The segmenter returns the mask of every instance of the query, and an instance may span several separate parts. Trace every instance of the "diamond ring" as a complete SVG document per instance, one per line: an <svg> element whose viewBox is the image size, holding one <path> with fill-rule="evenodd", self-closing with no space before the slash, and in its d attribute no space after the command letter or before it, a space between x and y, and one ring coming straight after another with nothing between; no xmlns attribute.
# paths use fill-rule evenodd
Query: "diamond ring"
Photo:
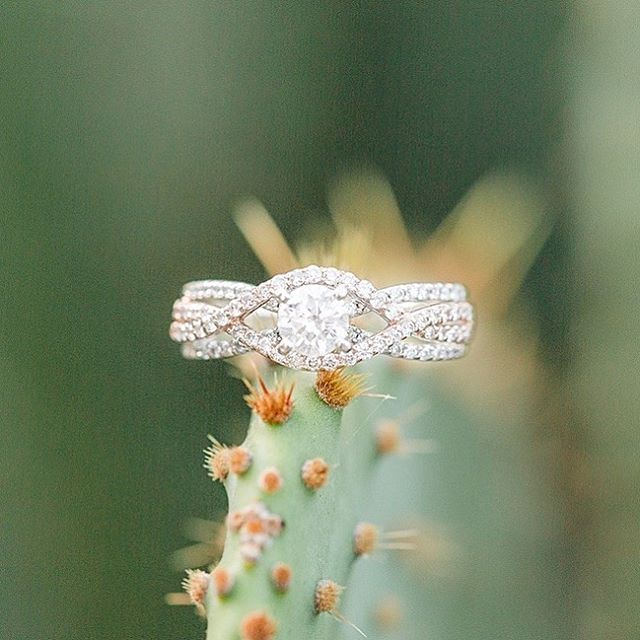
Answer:
<svg viewBox="0 0 640 640"><path fill-rule="evenodd" d="M290 368L309 370L329 370L352 365L380 354L404 359L428 361L457 359L464 355L473 330L473 308L467 300L464 285L448 283L409 283L378 289L370 282L346 271L312 265L277 275L258 285L222 280L205 280L185 284L181 297L174 303L170 337L181 344L184 357L191 359L211 359L226 358L254 351L275 362Z"/></svg>

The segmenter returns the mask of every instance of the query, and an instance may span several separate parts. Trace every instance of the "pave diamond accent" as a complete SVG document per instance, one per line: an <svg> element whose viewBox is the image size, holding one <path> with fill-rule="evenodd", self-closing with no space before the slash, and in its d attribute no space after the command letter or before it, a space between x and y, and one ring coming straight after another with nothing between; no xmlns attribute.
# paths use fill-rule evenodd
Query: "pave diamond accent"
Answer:
<svg viewBox="0 0 640 640"><path fill-rule="evenodd" d="M309 284L298 287L292 291L286 301L279 305L277 320L278 329L285 350L293 350L308 356L325 356L346 342L349 331L349 305L345 298L340 299L335 289L319 284Z"/></svg>
<svg viewBox="0 0 640 640"><path fill-rule="evenodd" d="M275 276L257 286L233 281L209 280L188 283L174 305L170 336L174 341L183 343L183 355L190 359L209 359L226 358L253 351L287 367L311 370L332 369L355 364L379 354L400 358L428 361L456 359L464 355L473 330L473 307L467 302L465 286L452 283L407 283L379 289L349 272L312 265ZM376 332L351 324L351 320L372 311L385 320L388 326ZM252 328L249 316L260 318L259 326Z"/></svg>

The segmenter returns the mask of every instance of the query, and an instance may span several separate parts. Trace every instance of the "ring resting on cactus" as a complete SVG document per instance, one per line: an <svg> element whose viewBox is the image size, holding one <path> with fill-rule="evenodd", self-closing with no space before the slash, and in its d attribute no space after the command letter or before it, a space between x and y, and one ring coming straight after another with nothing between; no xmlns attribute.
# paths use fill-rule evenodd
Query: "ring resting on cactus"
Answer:
<svg viewBox="0 0 640 640"><path fill-rule="evenodd" d="M307 245L294 254L265 210L256 202L243 206L237 220L242 231L271 277L313 263L351 269L385 288L406 280L449 278L471 284L484 321L472 357L461 366L415 364L382 357L358 364L356 371L330 366L318 373L262 368L263 361L243 355L234 363L252 382L247 401L253 413L245 442L228 448L213 439L205 461L212 480L223 482L230 500L223 557L211 566L203 560L180 565L204 567L188 573L184 584L198 611L207 616L208 639L295 638L327 639L355 637L359 627L372 638L486 638L497 629L505 637L519 637L524 626L546 637L560 637L554 597L539 589L541 576L554 570L547 564L536 573L519 559L532 555L549 533L523 517L513 504L535 514L542 503L530 491L528 439L521 437L530 417L532 374L540 372L528 323L506 322L505 311L546 234L537 201L516 179L493 177L479 183L458 210L424 244L410 240L388 185L374 177L339 183L329 202L337 229L332 245ZM206 345L185 335L184 356L205 359L234 355L242 340L226 356L215 335ZM495 471L503 470L507 441L513 461L502 486ZM421 360L417 346L407 340L406 355ZM513 586L519 580L527 585L527 595ZM169 602L184 602L170 593Z"/></svg>
<svg viewBox="0 0 640 640"><path fill-rule="evenodd" d="M473 325L472 308L461 285L441 284L413 284L377 290L371 283L341 270L311 266L277 276L257 287L227 281L201 281L188 284L173 309L172 338L187 345L185 356L205 359L243 354L249 344L273 362L314 373L290 371L267 382L258 374L254 383L244 380L250 392L244 397L254 414L244 443L227 448L210 435L211 446L205 450L205 465L212 480L224 483L229 503L224 552L219 564L211 571L189 570L183 584L197 610L208 618L208 640L268 640L279 637L333 638L337 621L344 623L356 633L366 634L340 612L340 601L354 564L384 550L412 550L411 530L386 540L377 524L358 519L360 510L371 498L371 479L381 456L402 452L399 434L389 432L389 422L377 426L346 417L346 407L365 393L366 373L349 373L343 367L380 354L409 359L436 360L463 356ZM365 315L377 315L387 326L374 332L350 322ZM249 317L253 314L276 317L277 329L252 329ZM232 337L210 341L218 333Z"/></svg>

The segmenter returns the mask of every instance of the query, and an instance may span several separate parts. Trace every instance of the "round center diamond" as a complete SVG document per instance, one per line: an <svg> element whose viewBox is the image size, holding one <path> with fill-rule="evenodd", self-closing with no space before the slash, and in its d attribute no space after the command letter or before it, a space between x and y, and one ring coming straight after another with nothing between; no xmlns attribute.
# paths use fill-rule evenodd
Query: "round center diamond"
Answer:
<svg viewBox="0 0 640 640"><path fill-rule="evenodd" d="M311 284L298 287L291 292L286 302L280 304L278 312L277 326L283 342L286 346L304 355L316 357L326 355L347 340L349 329L349 306L347 298L339 298L334 289L323 285Z"/></svg>

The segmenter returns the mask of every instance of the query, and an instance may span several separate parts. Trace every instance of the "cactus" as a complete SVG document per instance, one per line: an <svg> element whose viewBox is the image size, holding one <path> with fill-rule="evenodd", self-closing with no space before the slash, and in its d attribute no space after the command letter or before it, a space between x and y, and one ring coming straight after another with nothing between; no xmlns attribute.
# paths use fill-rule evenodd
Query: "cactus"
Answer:
<svg viewBox="0 0 640 640"><path fill-rule="evenodd" d="M205 455L211 477L224 483L228 496L227 541L222 559L207 580L203 572L190 573L186 584L195 604L205 610L209 623L208 639L219 640L240 637L249 640L278 637L332 638L338 636L340 621L359 632L359 620L347 620L341 610L340 596L356 563L368 562L369 555L410 551L416 551L416 531L395 529L363 518L393 512L393 505L372 499L377 475L387 456L422 453L418 444L404 441L399 433L389 434L382 428L391 421L381 421L378 410L386 402L398 405L395 399L386 395L366 393L364 375L341 372L293 373L294 382L281 382L276 375L272 387L261 378L246 399L254 411L245 441L238 447L226 448L215 441ZM364 366L373 377L397 377L400 373L388 364ZM412 376L401 376L405 390L410 393ZM234 465L238 457L244 463Z"/></svg>
<svg viewBox="0 0 640 640"><path fill-rule="evenodd" d="M357 372L283 372L262 363L237 361L245 377L255 378L245 399L253 411L246 439L240 446L228 448L213 439L205 458L210 477L225 484L229 503L224 551L213 571L189 571L184 585L192 601L208 620L207 640L268 640L272 638L316 638L357 637L358 632L380 638L481 638L505 632L505 637L530 637L521 629L545 611L545 623L530 629L540 637L559 637L558 607L551 610L548 597L533 590L522 611L502 611L501 577L535 582L536 576L510 556L512 548L526 554L539 544L538 528L527 522L525 535L512 513L492 510L489 499L499 495L489 475L490 460L478 437L486 422L526 424L531 397L526 393L505 412L503 406L490 404L511 384L531 385L538 376L531 343L519 338L517 351L496 352L490 327L500 326L502 345L510 339L500 317L547 228L531 215L531 207L512 184L499 181L479 186L480 200L490 201L488 222L498 229L503 225L494 205L508 192L504 209L525 210L519 222L507 230L508 241L488 254L483 244L473 247L460 229L461 210L439 234L446 240L427 244L435 267L456 271L470 251L482 268L469 271L472 286L483 293L486 328L478 339L481 357L490 352L495 371L479 363L437 365L453 373L425 373L423 364L399 363L381 358L357 366ZM284 271L301 263L315 262L351 268L380 285L423 274L422 254L410 246L387 187L371 180L355 196L352 183L334 193L333 209L351 209L351 214L337 216L338 235L331 252L306 247L295 257L262 209L244 209L238 222L270 273ZM508 484L514 496L536 512L540 497L527 493L525 472ZM481 626L463 596L481 582L484 595L475 598L490 623ZM353 231L358 209L378 211L368 231ZM502 527L512 535L506 552L489 543L493 532ZM491 285L507 263L511 267L499 293ZM381 260L363 264L364 247ZM525 464L529 462L524 450L517 449ZM488 566L476 567L479 556ZM467 280L464 273L455 273L456 279ZM521 593L514 592L514 608Z"/></svg>
<svg viewBox="0 0 640 640"><path fill-rule="evenodd" d="M212 474L224 482L229 501L228 532L224 553L216 571L224 571L232 588L219 589L212 578L205 597L198 593L209 618L208 638L212 640L240 637L255 640L273 637L277 628L279 637L325 638L335 635L336 618L341 616L336 591L334 606L328 606L327 584L345 585L355 559L353 535L358 522L357 514L367 497L369 478L377 457L373 437L361 450L356 426L345 423L343 410L329 405L333 399L344 405L346 397L358 395L361 386L346 374L333 377L332 386L324 384L324 401L316 390L317 380L312 373L296 373L295 390L291 403L292 382L274 382L272 386L261 379L247 399L254 411L243 448L251 463L221 476L214 470ZM231 459L234 450L213 445L207 457L210 466L219 468L221 458ZM348 455L357 449L358 456Z"/></svg>

